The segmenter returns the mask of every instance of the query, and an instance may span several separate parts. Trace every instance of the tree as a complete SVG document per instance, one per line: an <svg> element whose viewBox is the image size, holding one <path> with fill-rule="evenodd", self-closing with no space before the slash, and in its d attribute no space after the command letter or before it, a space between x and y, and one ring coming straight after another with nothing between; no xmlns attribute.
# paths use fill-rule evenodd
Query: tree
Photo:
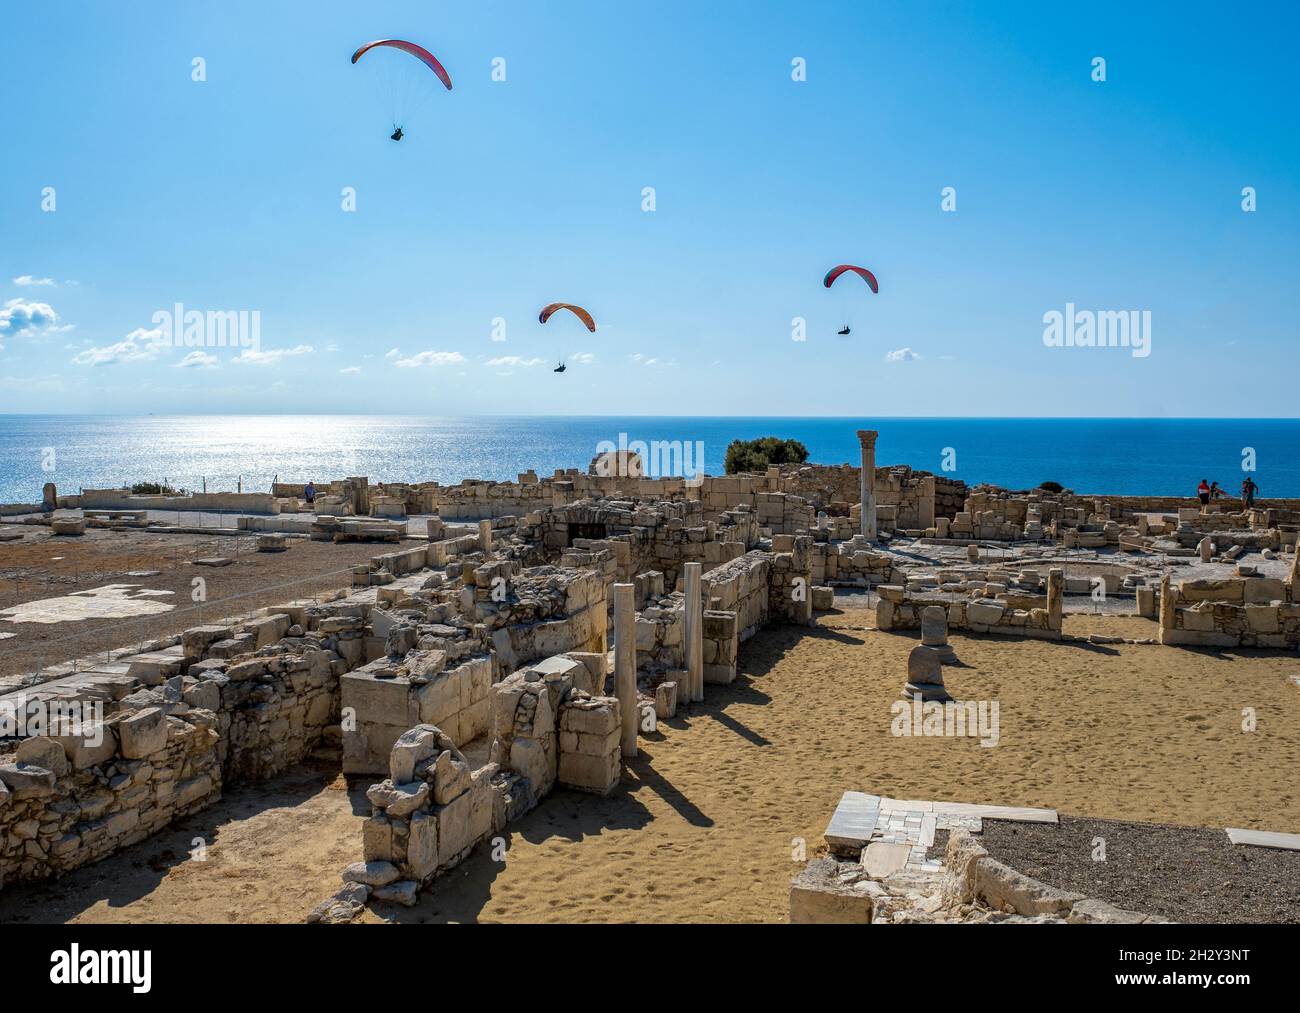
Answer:
<svg viewBox="0 0 1300 1013"><path fill-rule="evenodd" d="M768 466L790 463L802 464L808 459L808 451L805 445L794 439L782 440L773 436L751 440L735 440L727 448L725 459L725 474L764 472Z"/></svg>
<svg viewBox="0 0 1300 1013"><path fill-rule="evenodd" d="M1059 493L1063 491L1063 487L1061 484L1054 481L1047 481L1040 483L1039 488L1050 493Z"/></svg>

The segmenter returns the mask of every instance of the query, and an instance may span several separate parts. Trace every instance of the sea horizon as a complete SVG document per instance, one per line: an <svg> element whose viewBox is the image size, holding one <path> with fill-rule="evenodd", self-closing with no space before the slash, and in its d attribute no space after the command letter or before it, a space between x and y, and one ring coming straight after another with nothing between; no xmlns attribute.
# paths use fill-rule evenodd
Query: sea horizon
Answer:
<svg viewBox="0 0 1300 1013"><path fill-rule="evenodd" d="M858 464L857 428L878 429L877 465L905 465L968 482L1025 490L1051 480L1080 493L1193 497L1201 478L1219 482L1229 496L1235 495L1248 466L1264 497L1300 497L1300 462L1290 450L1300 438L1300 418L937 416L777 416L305 414L298 413L157 415L12 413L0 415L0 503L36 502L45 481L54 481L62 493L155 481L186 489L267 491L272 481L323 481L363 474L378 482L458 482L466 479L511 480L527 469L546 476L558 468L586 468L601 443L675 441L692 451L691 470L701 450L706 474L722 475L726 448L732 440L772 436L803 442L811 464Z"/></svg>

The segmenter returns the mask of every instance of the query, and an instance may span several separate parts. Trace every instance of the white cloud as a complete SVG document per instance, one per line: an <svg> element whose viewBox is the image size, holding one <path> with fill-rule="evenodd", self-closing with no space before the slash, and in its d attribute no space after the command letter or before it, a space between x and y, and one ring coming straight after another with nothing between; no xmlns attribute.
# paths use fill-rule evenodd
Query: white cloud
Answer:
<svg viewBox="0 0 1300 1013"><path fill-rule="evenodd" d="M496 357L488 360L485 364L490 367L532 367L544 364L544 360L540 358L533 358L525 359L519 356L511 355Z"/></svg>
<svg viewBox="0 0 1300 1013"><path fill-rule="evenodd" d="M122 341L106 346L90 347L77 354L71 361L76 365L102 366L126 362L149 361L155 359L166 346L160 329L149 330L137 329L126 336Z"/></svg>
<svg viewBox="0 0 1300 1013"><path fill-rule="evenodd" d="M58 315L49 304L41 302L30 302L19 299L10 299L0 309L0 338L24 336L55 328L59 319Z"/></svg>
<svg viewBox="0 0 1300 1013"><path fill-rule="evenodd" d="M594 362L595 357L594 353L586 352L573 354L570 358L570 361L576 364L585 365L589 365Z"/></svg>
<svg viewBox="0 0 1300 1013"><path fill-rule="evenodd" d="M271 366L279 364L285 358L298 356L314 352L313 345L301 344L291 348L266 349L262 350L248 349L243 350L233 361L238 364L265 366Z"/></svg>
<svg viewBox="0 0 1300 1013"><path fill-rule="evenodd" d="M14 284L21 287L32 286L53 287L57 283L51 278L37 278L29 274L17 277L12 280Z"/></svg>
<svg viewBox="0 0 1300 1013"><path fill-rule="evenodd" d="M427 350L406 358L397 358L394 364L399 368L416 368L428 366L435 367L463 363L467 361L459 352L443 352Z"/></svg>
<svg viewBox="0 0 1300 1013"><path fill-rule="evenodd" d="M199 350L195 350L187 354L174 368L216 369L218 360L216 356Z"/></svg>
<svg viewBox="0 0 1300 1013"><path fill-rule="evenodd" d="M362 371L361 367L357 366L350 366L339 369L339 373L345 375L351 375L360 374Z"/></svg>
<svg viewBox="0 0 1300 1013"><path fill-rule="evenodd" d="M11 389L29 393L33 391L60 391L66 389L60 374L50 374L23 377L0 374L0 389Z"/></svg>
<svg viewBox="0 0 1300 1013"><path fill-rule="evenodd" d="M394 360L400 357L401 353L399 348L393 348L386 353L384 357L387 360Z"/></svg>
<svg viewBox="0 0 1300 1013"><path fill-rule="evenodd" d="M885 361L891 362L912 361L920 358L919 354L915 352L909 347L900 348L886 353L885 357Z"/></svg>

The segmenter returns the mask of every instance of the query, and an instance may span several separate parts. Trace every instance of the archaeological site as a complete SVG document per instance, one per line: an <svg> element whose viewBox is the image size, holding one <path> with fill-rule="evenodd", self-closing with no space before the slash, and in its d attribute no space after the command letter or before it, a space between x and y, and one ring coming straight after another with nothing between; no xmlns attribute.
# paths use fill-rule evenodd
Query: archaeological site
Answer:
<svg viewBox="0 0 1300 1013"><path fill-rule="evenodd" d="M358 477L277 486L270 492L151 496L101 488L2 509L7 582L0 610L0 921L455 921L1123 922L1295 921L1300 852L1295 797L1276 795L1275 771L1295 768L1300 634L1299 500L1261 500L1246 512L1161 498L1008 490L876 462L876 431L860 430L857 464L770 466L764 474L649 479L636 452L601 453L587 467L499 482L380 484ZM1093 831L1115 848L1146 850L1154 869L1116 879L1088 874L1074 850ZM1214 856L1195 890L1171 891L1155 869L1193 846ZM77 566L7 569L55 550ZM1160 715L1156 738L1131 734L1149 712ZM1234 864L1250 890L1215 885ZM1241 745L1241 706L1262 729Z"/></svg>

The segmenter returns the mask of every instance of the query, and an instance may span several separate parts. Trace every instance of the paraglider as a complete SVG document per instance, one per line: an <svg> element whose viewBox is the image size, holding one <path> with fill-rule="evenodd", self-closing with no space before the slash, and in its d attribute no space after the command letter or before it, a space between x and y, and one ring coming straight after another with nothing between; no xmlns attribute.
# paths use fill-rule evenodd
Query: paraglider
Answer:
<svg viewBox="0 0 1300 1013"><path fill-rule="evenodd" d="M539 321L545 324L554 313L562 309L568 310L580 319L589 331L593 333L596 331L596 323L590 313L580 306L572 304L556 302L548 305L539 312Z"/></svg>
<svg viewBox="0 0 1300 1013"><path fill-rule="evenodd" d="M856 274L864 281L874 294L878 294L879 289L877 280L872 272L862 267L846 264L842 264L833 268L825 275L823 283L825 288L830 289L841 276L850 272ZM837 333L840 336L848 336L851 332L851 326L846 322Z"/></svg>
<svg viewBox="0 0 1300 1013"><path fill-rule="evenodd" d="M354 65L365 55L375 50L380 51L365 62L374 73L377 87L389 108L394 129L389 139L400 142L404 135L404 125L437 87L433 82L440 81L448 91L452 90L452 81L445 68L429 51L414 43L395 39L384 39L371 42L359 47L350 59Z"/></svg>
<svg viewBox="0 0 1300 1013"><path fill-rule="evenodd" d="M579 319L588 330L593 333L596 331L596 322L589 312L581 306L565 303L552 303L544 307L539 314L539 322L545 324L559 310L567 310ZM568 368L561 357L553 371L555 373L564 373Z"/></svg>
<svg viewBox="0 0 1300 1013"><path fill-rule="evenodd" d="M863 279L870 288L872 292L878 294L879 288L875 276L865 268L852 265L842 264L831 269L826 275L823 283L826 288L831 288L838 278L847 272L853 272Z"/></svg>

